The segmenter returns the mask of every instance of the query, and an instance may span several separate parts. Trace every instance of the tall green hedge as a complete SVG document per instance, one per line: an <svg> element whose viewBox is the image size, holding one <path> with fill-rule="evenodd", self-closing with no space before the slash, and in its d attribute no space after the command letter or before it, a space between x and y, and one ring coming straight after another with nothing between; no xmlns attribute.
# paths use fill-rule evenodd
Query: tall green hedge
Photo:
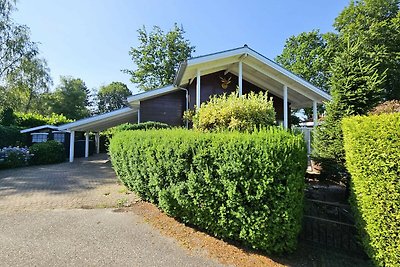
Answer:
<svg viewBox="0 0 400 267"><path fill-rule="evenodd" d="M6 126L0 125L0 149L4 147L13 146L22 146L26 145L27 141L27 135L25 134L20 133L20 130L24 129L23 128L14 126Z"/></svg>
<svg viewBox="0 0 400 267"><path fill-rule="evenodd" d="M346 165L352 177L352 203L356 213L357 223L362 236L362 240L368 254L378 266L400 266L400 113L347 118L343 122L344 144L346 155Z"/></svg>
<svg viewBox="0 0 400 267"><path fill-rule="evenodd" d="M261 250L278 253L293 250L296 246L297 236L301 227L303 199L304 176L307 164L306 149L302 136L290 133L282 129L273 128L249 133L228 132L214 133L204 133L182 129L118 132L110 141L110 153L113 166L119 178L127 187L140 195L143 199L157 204L163 211L188 223L199 227L216 236L238 241Z"/></svg>

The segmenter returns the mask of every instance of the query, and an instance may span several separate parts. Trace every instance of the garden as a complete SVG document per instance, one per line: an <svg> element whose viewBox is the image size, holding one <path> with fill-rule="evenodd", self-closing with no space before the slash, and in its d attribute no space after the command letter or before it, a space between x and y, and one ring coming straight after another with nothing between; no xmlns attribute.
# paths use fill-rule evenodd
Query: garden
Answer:
<svg viewBox="0 0 400 267"><path fill-rule="evenodd" d="M233 94L213 97L209 102L203 103L197 111L184 117L192 119L193 129L170 128L156 129L125 125L112 135L109 151L114 169L121 182L144 200L154 204L167 214L221 239L239 243L246 247L274 254L292 252L296 250L304 219L305 172L307 167L307 152L303 137L299 132L286 130L274 125L275 112L269 99L262 94L251 94L240 98ZM377 266L397 266L399 262L397 250L400 245L398 235L400 231L399 216L400 191L398 182L399 176L400 114L394 104L385 103L366 116L346 117L343 121L343 137L351 195L349 203L355 218L359 243Z"/></svg>
<svg viewBox="0 0 400 267"><path fill-rule="evenodd" d="M52 140L42 143L36 143L29 147L25 146L28 144L27 135L19 132L21 130L27 128L39 126L47 124L56 125L71 122L63 116L55 114L47 117L42 115L30 113L15 113L10 109L5 109L0 115L0 169L14 168L26 166L30 165L49 164L57 163L65 161L66 157L64 146L60 143Z"/></svg>

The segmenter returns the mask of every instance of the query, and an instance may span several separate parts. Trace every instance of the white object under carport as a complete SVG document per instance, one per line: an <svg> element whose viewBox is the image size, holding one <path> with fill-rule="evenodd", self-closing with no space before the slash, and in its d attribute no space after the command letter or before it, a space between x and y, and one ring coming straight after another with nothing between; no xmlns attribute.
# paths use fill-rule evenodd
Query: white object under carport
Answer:
<svg viewBox="0 0 400 267"><path fill-rule="evenodd" d="M74 158L74 154L75 132L85 132L85 157L87 158L89 154L89 136L90 132L95 133L96 153L99 153L99 147L100 143L99 139L99 134L100 132L115 126L128 122L133 123L137 123L138 119L138 107L133 106L120 109L114 111L91 117L83 119L70 123L59 126L59 130L66 130L70 131L70 152L69 161L73 162Z"/></svg>

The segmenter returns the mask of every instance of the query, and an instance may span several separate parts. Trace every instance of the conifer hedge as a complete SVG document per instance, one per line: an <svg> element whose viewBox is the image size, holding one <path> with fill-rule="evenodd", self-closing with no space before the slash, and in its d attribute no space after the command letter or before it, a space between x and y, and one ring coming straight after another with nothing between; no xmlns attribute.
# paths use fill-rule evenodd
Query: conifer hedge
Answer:
<svg viewBox="0 0 400 267"><path fill-rule="evenodd" d="M346 165L351 175L352 204L355 211L358 227L367 253L374 261L377 266L400 266L400 113L351 117L343 120L344 145L346 156Z"/></svg>
<svg viewBox="0 0 400 267"><path fill-rule="evenodd" d="M205 133L181 129L170 129L139 131L128 131L117 133L110 141L110 153L113 166L120 180L131 190L139 194L142 199L155 203L166 213L181 220L186 223L197 226L218 237L239 241L246 245L269 252L276 253L293 250L296 246L298 234L300 230L303 207L304 176L307 163L306 148L302 135L293 134L277 127L248 133L231 132Z"/></svg>

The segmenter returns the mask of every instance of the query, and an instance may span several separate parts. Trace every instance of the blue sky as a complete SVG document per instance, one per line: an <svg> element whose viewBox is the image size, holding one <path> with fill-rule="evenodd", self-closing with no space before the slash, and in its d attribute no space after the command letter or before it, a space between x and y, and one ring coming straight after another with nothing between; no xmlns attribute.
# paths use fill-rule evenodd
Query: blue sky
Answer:
<svg viewBox="0 0 400 267"><path fill-rule="evenodd" d="M272 59L282 51L286 38L313 29L319 29L323 32L332 31L333 20L350 0L297 0L275 1L268 0L252 1L220 0L208 1L163 1L147 0L143 1L125 0L71 0L65 1L43 0L19 0L17 4L18 10L14 15L15 20L30 27L32 40L40 42L41 56L48 61L55 86L59 83L59 75L68 75L83 79L89 88L95 88L113 81L120 81L126 83L132 92L137 92L136 86L129 81L129 75L122 73L121 69L135 69L128 53L131 47L137 47L137 29L145 25L149 29L155 24L166 30L170 29L174 22L182 24L186 32L186 36L196 48L195 55L206 54L241 46L245 44Z"/></svg>

